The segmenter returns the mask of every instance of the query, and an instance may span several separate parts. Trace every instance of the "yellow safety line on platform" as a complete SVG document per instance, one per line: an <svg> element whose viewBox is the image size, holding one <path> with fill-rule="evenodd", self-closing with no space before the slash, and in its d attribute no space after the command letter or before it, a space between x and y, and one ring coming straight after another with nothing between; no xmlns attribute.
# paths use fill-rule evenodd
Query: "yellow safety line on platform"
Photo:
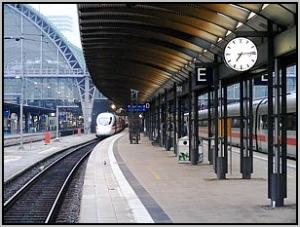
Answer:
<svg viewBox="0 0 300 227"><path fill-rule="evenodd" d="M149 167L148 168L148 169L152 175L153 175L156 180L160 180L161 178L158 173L153 170Z"/></svg>

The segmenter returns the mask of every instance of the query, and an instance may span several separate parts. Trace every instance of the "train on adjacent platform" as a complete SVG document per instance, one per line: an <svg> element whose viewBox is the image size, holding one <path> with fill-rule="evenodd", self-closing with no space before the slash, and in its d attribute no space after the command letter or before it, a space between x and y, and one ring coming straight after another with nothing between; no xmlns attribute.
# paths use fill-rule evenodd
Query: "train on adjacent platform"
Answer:
<svg viewBox="0 0 300 227"><path fill-rule="evenodd" d="M125 120L123 117L116 115L115 114L106 112L107 113L101 113L97 116L96 123L96 136L99 137L105 137L113 135L121 131L125 128Z"/></svg>
<svg viewBox="0 0 300 227"><path fill-rule="evenodd" d="M267 153L268 147L268 127L267 123L268 105L268 101L267 97L262 99L254 100L253 103L253 149L262 152ZM296 137L297 123L296 100L296 93L291 93L287 95L287 113L286 117L287 139L287 156L291 158L296 158L296 144L297 146ZM235 146L240 146L240 120L239 116L240 112L240 103L232 103L227 106L228 117L231 121L231 138L229 138L229 142ZM199 127L198 132L200 137L204 138L208 138L208 110L204 109L199 111Z"/></svg>

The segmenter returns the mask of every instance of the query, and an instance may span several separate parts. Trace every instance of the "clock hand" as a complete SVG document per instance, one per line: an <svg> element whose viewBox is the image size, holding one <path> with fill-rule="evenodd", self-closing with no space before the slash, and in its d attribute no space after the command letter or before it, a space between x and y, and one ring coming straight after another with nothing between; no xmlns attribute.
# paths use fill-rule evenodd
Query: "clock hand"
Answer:
<svg viewBox="0 0 300 227"><path fill-rule="evenodd" d="M242 55L248 54L251 55L257 53L254 51L250 52L242 52Z"/></svg>
<svg viewBox="0 0 300 227"><path fill-rule="evenodd" d="M238 61L242 55L244 53L242 52L240 53L239 53L237 58L236 61Z"/></svg>

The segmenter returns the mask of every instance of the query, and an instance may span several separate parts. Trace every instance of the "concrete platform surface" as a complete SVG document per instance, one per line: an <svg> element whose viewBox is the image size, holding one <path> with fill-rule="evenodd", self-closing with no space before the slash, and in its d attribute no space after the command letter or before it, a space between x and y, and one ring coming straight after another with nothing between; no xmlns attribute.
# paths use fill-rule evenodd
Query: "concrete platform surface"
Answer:
<svg viewBox="0 0 300 227"><path fill-rule="evenodd" d="M239 171L239 156L237 148L233 148L232 157L232 174L229 173L226 180L217 180L212 165L208 164L206 151L204 154L204 162L196 166L188 164L178 164L173 152L167 151L163 148L159 147L153 147L148 139L141 135L141 144L129 144L127 136L123 136L118 142L118 150L125 163L141 184L174 222L181 223L288 223L296 223L296 161L289 161L288 176L288 197L285 201L286 206L281 208L272 209L270 206L270 201L267 197L267 156L263 154L255 154L254 163L254 172L251 180L243 180Z"/></svg>
<svg viewBox="0 0 300 227"><path fill-rule="evenodd" d="M274 209L270 207L270 201L267 197L267 156L263 154L254 154L254 172L251 180L242 180L239 171L239 154L237 148L233 148L232 157L232 170L229 169L226 180L217 180L212 165L208 164L206 151L204 154L204 161L196 166L189 164L178 164L173 151L166 151L163 147L152 146L150 141L141 134L141 140L139 144L129 144L127 131L103 141L96 147L89 159L83 191L80 222L85 223L144 223L148 222L165 223L296 223L296 161L288 161L288 197L285 201L285 207ZM139 208L144 214L137 218L136 210L137 206L132 206L130 199L133 194L136 201L142 203ZM129 196L125 193L129 185L134 192Z"/></svg>
<svg viewBox="0 0 300 227"><path fill-rule="evenodd" d="M122 133L108 138L100 142L94 149L89 158L86 170L80 210L80 223L153 223L153 221L149 214L132 189L128 184L117 163L113 154L113 145L118 138L124 135L124 133Z"/></svg>
<svg viewBox="0 0 300 227"><path fill-rule="evenodd" d="M95 138L95 134L90 134L86 135L84 134L79 135L73 135L69 136L61 137L59 142L55 142L54 140L51 140L50 144L45 145L43 141L29 143L24 145L25 150L18 150L19 145L7 147L4 147L4 151L2 154L4 157L4 169L3 167L4 175L4 181L6 181L25 169L34 163L38 162L46 157L63 149L78 144L86 142Z"/></svg>

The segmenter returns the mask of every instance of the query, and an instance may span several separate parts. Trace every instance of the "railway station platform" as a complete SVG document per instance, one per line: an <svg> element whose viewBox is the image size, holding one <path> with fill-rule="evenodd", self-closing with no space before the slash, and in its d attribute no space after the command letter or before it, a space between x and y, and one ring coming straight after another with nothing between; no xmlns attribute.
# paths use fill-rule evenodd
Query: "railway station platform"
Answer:
<svg viewBox="0 0 300 227"><path fill-rule="evenodd" d="M95 139L95 134L90 134L86 135L82 134L80 135L75 135L60 137L58 142L51 140L49 144L45 145L43 141L28 143L24 144L25 150L18 150L19 144L14 146L4 147L3 151L4 160L3 165L4 163L4 182L5 182L24 170L28 167L37 162L63 149L70 147Z"/></svg>
<svg viewBox="0 0 300 227"><path fill-rule="evenodd" d="M196 165L178 163L173 151L167 151L163 148L158 146L152 146L150 140L141 134L140 144L130 144L126 130L121 133L101 141L95 148L88 160L83 189L79 223L207 223L296 223L296 161L288 160L287 171L287 198L283 207L271 208L270 201L267 197L268 190L267 171L267 155L259 153L254 153L254 171L250 179L242 179L239 169L239 154L237 148L233 148L232 157L232 171L229 170L225 180L218 180L212 166L207 160L206 147L204 143L204 161Z"/></svg>

